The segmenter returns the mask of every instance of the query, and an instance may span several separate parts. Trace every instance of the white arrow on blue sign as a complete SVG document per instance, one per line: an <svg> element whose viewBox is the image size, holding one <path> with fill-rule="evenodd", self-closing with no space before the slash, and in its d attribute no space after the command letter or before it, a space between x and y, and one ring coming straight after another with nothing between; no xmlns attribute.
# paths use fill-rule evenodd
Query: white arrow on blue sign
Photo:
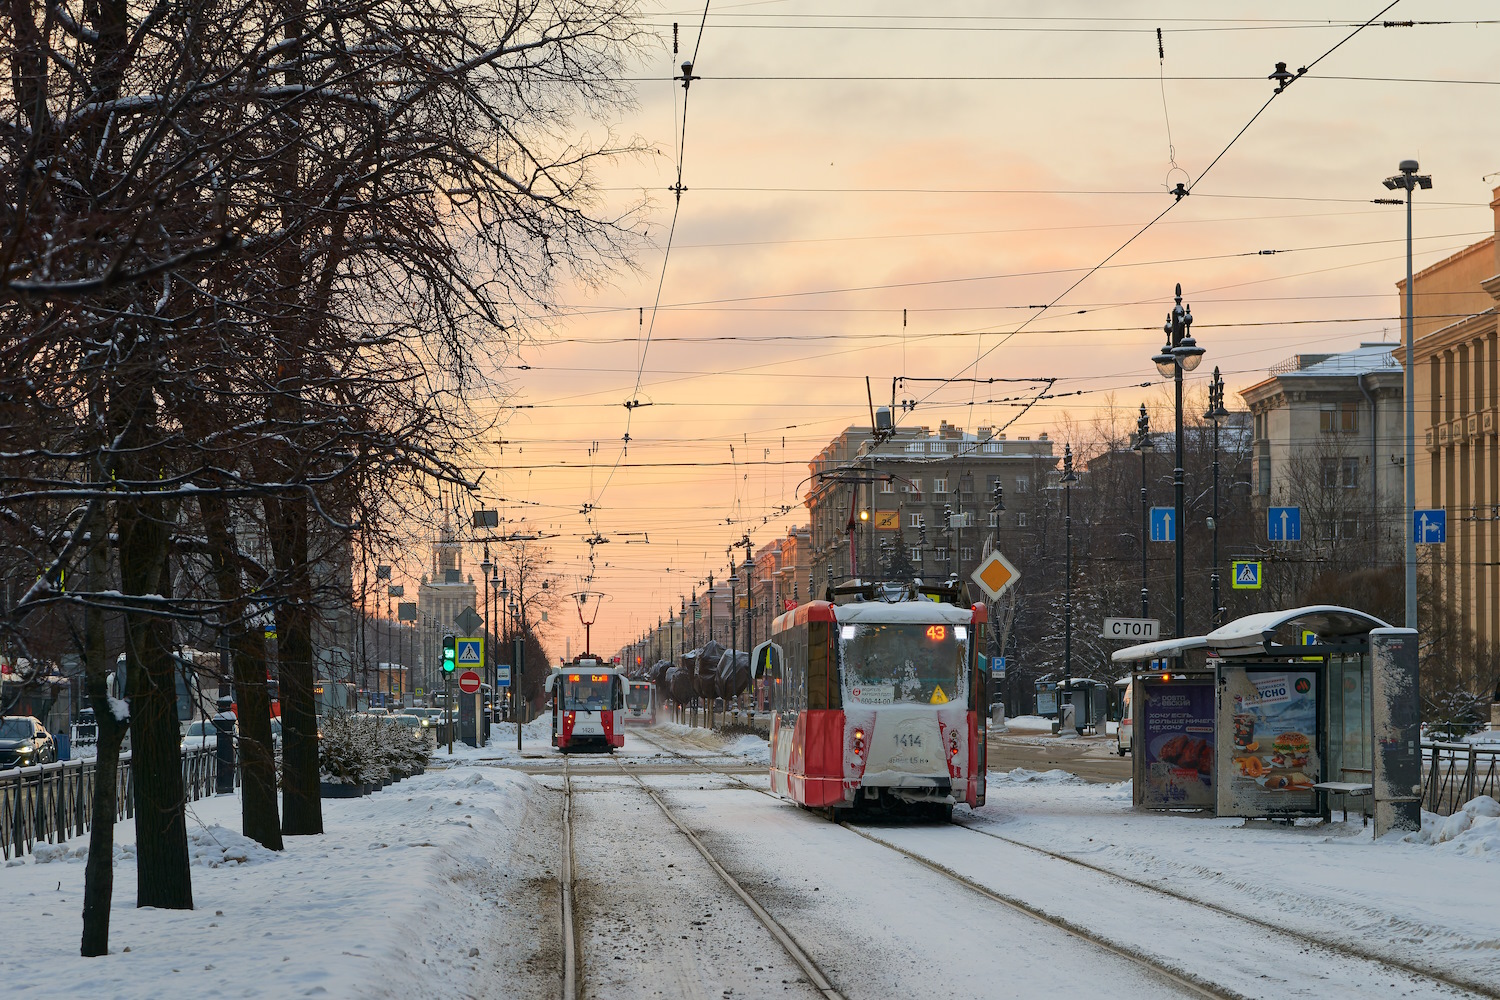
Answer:
<svg viewBox="0 0 1500 1000"><path fill-rule="evenodd" d="M1413 532L1417 544L1438 544L1446 542L1446 510L1441 509L1413 510Z"/></svg>
<svg viewBox="0 0 1500 1000"><path fill-rule="evenodd" d="M1267 517L1269 541L1300 541L1301 537L1300 507L1269 507Z"/></svg>
<svg viewBox="0 0 1500 1000"><path fill-rule="evenodd" d="M1175 509L1170 507L1153 507L1150 511L1150 539L1154 542L1175 542Z"/></svg>

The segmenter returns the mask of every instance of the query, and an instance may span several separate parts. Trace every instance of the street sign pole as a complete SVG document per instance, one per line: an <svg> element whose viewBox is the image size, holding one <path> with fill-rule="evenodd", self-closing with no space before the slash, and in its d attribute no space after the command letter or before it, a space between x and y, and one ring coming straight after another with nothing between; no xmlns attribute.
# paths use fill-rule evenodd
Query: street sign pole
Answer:
<svg viewBox="0 0 1500 1000"><path fill-rule="evenodd" d="M446 725L449 738L448 745L448 751L451 757L454 752L454 721L452 709L453 700L451 692L451 671L444 675Z"/></svg>
<svg viewBox="0 0 1500 1000"><path fill-rule="evenodd" d="M517 732L517 749L519 754L522 748L522 733L521 729L523 712L520 707L525 703L522 694L522 681L524 669L524 640L519 634L513 641L514 686L512 694ZM554 699L561 693L554 691Z"/></svg>

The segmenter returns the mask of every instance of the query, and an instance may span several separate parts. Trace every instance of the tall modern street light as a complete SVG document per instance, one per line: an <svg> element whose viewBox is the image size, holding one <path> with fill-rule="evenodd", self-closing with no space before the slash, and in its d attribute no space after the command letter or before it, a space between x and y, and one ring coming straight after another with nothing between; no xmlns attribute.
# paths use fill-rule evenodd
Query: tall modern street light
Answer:
<svg viewBox="0 0 1500 1000"><path fill-rule="evenodd" d="M1412 196L1417 187L1428 191L1432 186L1431 176L1418 174L1419 165L1417 160L1402 160L1398 168L1400 173L1384 180L1384 186L1390 190L1403 189L1406 193L1406 324L1404 374L1405 412L1405 447L1404 452L1406 495L1405 611L1407 628L1417 629L1417 564L1414 516L1416 499L1415 444L1414 301L1412 247L1413 222L1412 217Z"/></svg>
<svg viewBox="0 0 1500 1000"><path fill-rule="evenodd" d="M1071 487L1080 480L1074 470L1071 444L1065 444L1065 451L1063 461L1063 472L1060 482L1064 489L1065 501L1065 558L1064 685L1070 689L1073 674L1071 666L1072 616L1071 506Z"/></svg>
<svg viewBox="0 0 1500 1000"><path fill-rule="evenodd" d="M1175 501L1174 527L1175 539L1175 599L1174 637L1185 636L1184 553L1185 536L1184 525L1185 500L1183 426L1183 372L1195 370L1201 362L1204 351L1191 335L1190 328L1193 321L1190 308L1183 305L1181 284L1175 286L1175 304L1163 328L1168 337L1162 349L1152 359L1162 376L1173 378L1175 383L1175 458L1174 479Z"/></svg>
<svg viewBox="0 0 1500 1000"><path fill-rule="evenodd" d="M1143 403L1139 411L1136 440L1132 448L1141 455L1141 490L1140 494L1141 510L1141 618L1149 618L1148 582L1147 569L1147 550L1150 533L1149 516L1147 466L1147 454L1156 449L1150 432L1148 411Z"/></svg>
<svg viewBox="0 0 1500 1000"><path fill-rule="evenodd" d="M1219 440L1220 421L1229 415L1223 404L1224 384L1218 367L1216 365L1209 387L1209 406L1203 417L1213 424L1212 439L1213 512L1210 522L1212 541L1212 565L1211 578L1212 606L1211 621L1214 628L1220 626L1223 608L1220 599L1219 553L1218 540L1220 457Z"/></svg>

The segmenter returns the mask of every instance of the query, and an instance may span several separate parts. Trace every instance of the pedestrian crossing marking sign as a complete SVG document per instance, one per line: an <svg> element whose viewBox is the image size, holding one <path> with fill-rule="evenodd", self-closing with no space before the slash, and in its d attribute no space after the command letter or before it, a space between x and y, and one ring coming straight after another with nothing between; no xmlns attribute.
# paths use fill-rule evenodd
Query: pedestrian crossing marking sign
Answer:
<svg viewBox="0 0 1500 1000"><path fill-rule="evenodd" d="M1262 589L1261 562L1248 560L1237 560L1232 562L1232 589Z"/></svg>
<svg viewBox="0 0 1500 1000"><path fill-rule="evenodd" d="M457 639L456 663L459 668L474 667L479 667L483 665L483 639L478 637L466 637Z"/></svg>

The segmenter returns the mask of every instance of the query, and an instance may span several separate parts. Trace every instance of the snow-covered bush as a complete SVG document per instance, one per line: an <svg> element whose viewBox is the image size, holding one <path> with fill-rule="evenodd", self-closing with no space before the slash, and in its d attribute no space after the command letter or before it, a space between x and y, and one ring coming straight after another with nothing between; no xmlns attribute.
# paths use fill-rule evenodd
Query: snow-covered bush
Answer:
<svg viewBox="0 0 1500 1000"><path fill-rule="evenodd" d="M372 783L421 773L429 762L430 748L420 731L403 728L392 721L376 716L334 712L323 722L320 746L320 776L322 781L334 784Z"/></svg>

